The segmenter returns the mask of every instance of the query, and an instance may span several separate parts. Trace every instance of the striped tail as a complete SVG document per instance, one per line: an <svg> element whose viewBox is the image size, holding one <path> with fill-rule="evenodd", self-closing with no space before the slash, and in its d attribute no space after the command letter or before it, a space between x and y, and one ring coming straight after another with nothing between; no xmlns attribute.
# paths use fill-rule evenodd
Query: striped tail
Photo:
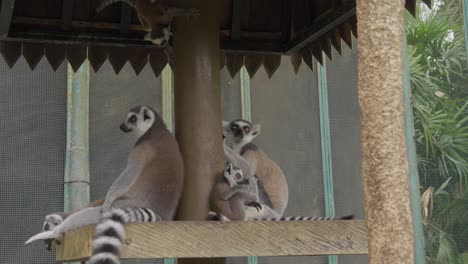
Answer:
<svg viewBox="0 0 468 264"><path fill-rule="evenodd" d="M89 261L89 264L120 264L120 257L122 246L125 240L125 232L124 225L128 223L147 222L155 222L161 220L152 210L145 208L127 208L123 209L117 208L113 208L108 211L103 213L101 216L101 222L95 226L95 236L93 240L93 254Z"/></svg>
<svg viewBox="0 0 468 264"><path fill-rule="evenodd" d="M123 2L128 4L133 7L135 7L135 4L136 0L101 0L97 6L96 7L96 13L98 13L102 11L106 7L118 2Z"/></svg>
<svg viewBox="0 0 468 264"><path fill-rule="evenodd" d="M345 216L328 217L322 216L288 216L277 218L271 217L273 218L256 218L250 220L252 221L312 221L333 220L348 220L353 219L354 215L347 215Z"/></svg>

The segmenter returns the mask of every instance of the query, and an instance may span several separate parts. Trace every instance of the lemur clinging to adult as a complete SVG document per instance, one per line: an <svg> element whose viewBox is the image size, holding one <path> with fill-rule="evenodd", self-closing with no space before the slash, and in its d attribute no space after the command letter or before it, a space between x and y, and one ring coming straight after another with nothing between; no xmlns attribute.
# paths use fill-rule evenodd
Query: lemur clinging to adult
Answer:
<svg viewBox="0 0 468 264"><path fill-rule="evenodd" d="M29 239L26 244L36 240L56 239L65 232L84 226L96 224L96 235L93 241L93 255L89 263L119 263L120 251L124 238L124 224L131 222L167 220L173 220L183 187L183 160L177 142L171 133L167 130L161 117L153 110L146 106L132 108L128 113L125 121L120 127L122 131L137 133L138 139L129 156L126 168L114 182L108 191L104 202L101 206L84 208L67 217L63 222L51 230L40 233Z"/></svg>
<svg viewBox="0 0 468 264"><path fill-rule="evenodd" d="M245 120L238 119L231 122L223 121L223 137L225 137L227 147L246 160L250 174L258 177L259 199L259 203L267 206L275 211L280 216L282 216L287 205L288 201L288 186L285 175L279 166L273 161L252 141L256 137L260 134L261 130L260 124L254 125ZM259 213L249 209L246 213L248 218L258 218ZM250 215L251 211L255 215ZM261 216L264 217L271 217L269 216Z"/></svg>
<svg viewBox="0 0 468 264"><path fill-rule="evenodd" d="M187 9L174 7L168 0L100 0L96 8L96 12L98 13L106 7L118 2L124 2L135 8L139 19L145 31L149 32L145 36L145 40L148 40L161 47L170 48L169 41L172 35L171 29L173 18L177 16L197 16L200 12L194 8Z"/></svg>
<svg viewBox="0 0 468 264"><path fill-rule="evenodd" d="M212 206L212 210L208 214L208 220L228 221L239 220L264 221L306 221L329 220L344 220L353 219L352 215L334 217L312 216L293 216L281 217L272 209L265 205L260 204L256 202L248 202L258 200L258 192L257 183L257 179L255 176L248 179L245 178L242 172L238 167L235 167L229 162L225 169L223 177L224 177L225 181L229 183L230 189L224 190L225 193L235 192L240 193L241 191L244 196L237 199L241 201L236 204L236 211L227 206L237 201L233 198L227 198L226 204L220 204L223 206L217 208ZM255 218L249 218L245 217L245 211L250 209L251 210L255 209L259 212L263 212ZM220 190L219 186L215 185L214 190Z"/></svg>
<svg viewBox="0 0 468 264"><path fill-rule="evenodd" d="M258 203L258 196L257 177L252 177L249 179L245 178L242 170L238 167L229 162L228 162L221 176L217 180L210 195L210 208L215 212L210 212L208 216L209 220L246 220L245 211L246 206L252 207L258 210L260 206Z"/></svg>

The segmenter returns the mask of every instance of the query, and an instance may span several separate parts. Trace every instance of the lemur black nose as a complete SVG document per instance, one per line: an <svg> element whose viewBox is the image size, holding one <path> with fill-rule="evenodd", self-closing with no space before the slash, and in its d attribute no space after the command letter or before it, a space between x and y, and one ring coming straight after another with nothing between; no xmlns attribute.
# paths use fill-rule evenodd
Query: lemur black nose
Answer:
<svg viewBox="0 0 468 264"><path fill-rule="evenodd" d="M126 132L131 132L131 128L128 128L126 124L124 123L123 122L120 126L120 128L123 132L128 133Z"/></svg>
<svg viewBox="0 0 468 264"><path fill-rule="evenodd" d="M243 131L240 127L240 129L236 130L234 135L237 137L243 137L244 135Z"/></svg>

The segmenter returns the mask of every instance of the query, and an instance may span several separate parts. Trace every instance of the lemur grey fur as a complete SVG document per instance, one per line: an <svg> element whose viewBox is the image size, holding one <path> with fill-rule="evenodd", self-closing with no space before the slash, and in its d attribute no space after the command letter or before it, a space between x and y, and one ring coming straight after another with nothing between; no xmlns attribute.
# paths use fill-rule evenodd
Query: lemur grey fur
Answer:
<svg viewBox="0 0 468 264"><path fill-rule="evenodd" d="M161 47L170 48L169 41L172 35L171 29L171 25L174 17L179 16L197 16L199 13L197 9L189 9L177 8L170 5L167 0L101 0L97 6L96 11L99 12L108 6L118 2L124 2L135 8L139 19L145 31L149 32L145 36L145 40L148 40Z"/></svg>
<svg viewBox="0 0 468 264"><path fill-rule="evenodd" d="M57 226L61 224L66 218L75 213L85 208L81 208L81 209L65 212L58 212L51 214L45 216L45 222L44 220L42 231L49 231L53 230ZM100 206L104 203L104 199L103 198L95 201L89 204L87 207L95 207ZM46 249L50 251L51 250L54 239L46 239L44 241L47 246Z"/></svg>
<svg viewBox="0 0 468 264"><path fill-rule="evenodd" d="M260 124L254 125L247 121L239 119L231 122L223 121L223 137L225 137L227 146L247 161L248 168L251 172L248 174L258 176L259 199L259 203L267 206L275 211L280 218L283 214L288 202L288 185L284 174L280 167L265 154L252 140L260 134L261 130ZM246 212L248 219L259 217L258 212L250 210ZM270 216L260 216L261 217L272 217ZM250 215L251 211L255 215Z"/></svg>
<svg viewBox="0 0 468 264"><path fill-rule="evenodd" d="M221 210L210 211L208 214L208 219L211 220L225 221L240 220L263 221L306 221L329 220L345 220L352 219L353 215L335 217L311 216L293 216L281 217L272 209L265 205L260 204L256 202L258 199L258 193L252 190L258 190L257 179L255 176L250 178L250 180L245 178L241 170L236 167L233 167L231 163L228 163L224 172L224 177L229 184L230 188L226 192L241 188L245 186L249 185L250 189L241 189L242 191L255 196L255 202L251 202L243 201L245 210L248 210L254 208L259 212L258 217L254 218L249 218L245 216L245 212L240 209L234 212L235 218L229 217L225 214L226 210L225 208L221 208ZM253 197L249 197L250 200Z"/></svg>
<svg viewBox="0 0 468 264"><path fill-rule="evenodd" d="M219 177L212 190L210 197L210 208L215 212L210 212L208 216L209 220L223 220L221 219L217 219L216 216L224 216L233 220L245 220L245 211L244 207L249 206L256 208L260 206L257 202L258 198L258 190L255 177L248 179L244 178L244 175L241 169L231 163L228 163L225 168L223 174Z"/></svg>
<svg viewBox="0 0 468 264"><path fill-rule="evenodd" d="M52 230L39 233L28 240L26 244L36 240L55 239L65 232L87 225L99 224L107 220L102 216L116 208L145 208L154 212L155 218L162 220L173 220L181 194L183 183L183 160L177 142L171 133L167 130L161 117L153 110L146 106L130 109L125 122L119 127L125 132L133 132L137 134L138 140L129 155L126 168L111 186L107 193L103 206L85 208L71 215ZM113 263L114 257L110 257L111 250L108 255L104 254L100 260L94 263ZM108 248L112 249L112 244Z"/></svg>

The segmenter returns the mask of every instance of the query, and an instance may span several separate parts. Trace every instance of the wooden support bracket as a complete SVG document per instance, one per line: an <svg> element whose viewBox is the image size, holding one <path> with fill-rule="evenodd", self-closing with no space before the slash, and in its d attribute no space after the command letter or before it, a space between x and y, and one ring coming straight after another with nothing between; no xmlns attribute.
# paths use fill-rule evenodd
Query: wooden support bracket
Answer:
<svg viewBox="0 0 468 264"><path fill-rule="evenodd" d="M209 257L274 256L349 254L367 254L367 230L364 220L345 220L343 221L287 221L277 222L271 221L219 222L199 221L201 222L183 221L135 224L130 224L126 226L127 235L121 258L188 258ZM66 234L60 239L60 243L56 248L56 259L60 262L85 260L91 256L92 250L91 244L92 240L93 227L89 226Z"/></svg>

